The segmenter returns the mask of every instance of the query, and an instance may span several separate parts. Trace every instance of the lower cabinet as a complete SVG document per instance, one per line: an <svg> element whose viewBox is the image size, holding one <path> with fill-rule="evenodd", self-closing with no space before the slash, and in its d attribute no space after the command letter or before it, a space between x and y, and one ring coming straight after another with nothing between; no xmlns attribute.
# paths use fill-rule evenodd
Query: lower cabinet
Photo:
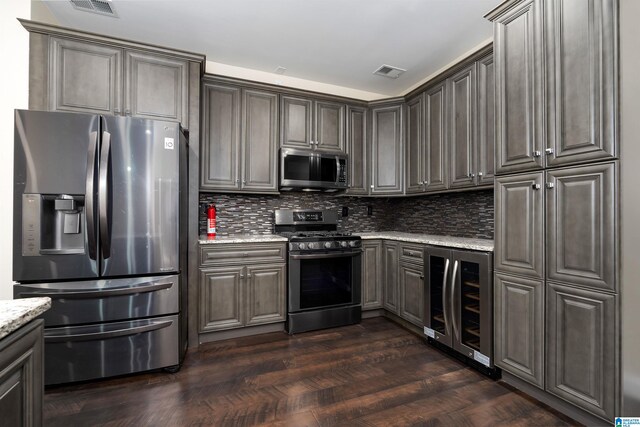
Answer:
<svg viewBox="0 0 640 427"><path fill-rule="evenodd" d="M495 340L495 364L511 374L531 383L540 388L544 388L544 373L543 369L544 353L544 285L541 280L518 277L496 273L494 282L495 290L495 322L494 326Z"/></svg>
<svg viewBox="0 0 640 427"><path fill-rule="evenodd" d="M363 256L362 257L362 281L361 286L362 306L362 310L368 310L381 308L383 304L383 285L382 244L381 240L364 240L362 243Z"/></svg>
<svg viewBox="0 0 640 427"><path fill-rule="evenodd" d="M280 322L284 322L286 317L286 266L284 258L284 244L271 245L261 243L259 244L227 245L221 244L201 250L201 259L199 283L199 332L203 333ZM225 257L237 251L240 258ZM278 262L265 262L266 259L274 259Z"/></svg>
<svg viewBox="0 0 640 427"><path fill-rule="evenodd" d="M405 262L401 262L399 268L399 280L400 296L399 315L404 319L414 324L419 327L423 328L423 303L424 285L423 266L419 264L414 264Z"/></svg>
<svg viewBox="0 0 640 427"><path fill-rule="evenodd" d="M0 340L0 413L1 418L0 425L8 427L29 426L41 426L42 422L44 382L43 367L44 362L43 355L43 320L35 320L26 325Z"/></svg>
<svg viewBox="0 0 640 427"><path fill-rule="evenodd" d="M616 409L618 385L617 347L618 345L616 325L616 295L576 288L548 282L547 293L547 350L546 387L547 391L564 399L575 405L603 418L610 420L619 413Z"/></svg>
<svg viewBox="0 0 640 427"><path fill-rule="evenodd" d="M398 269L398 262L399 258L398 253L398 243L385 241L383 245L384 279L384 291L383 306L386 310L395 314L399 314Z"/></svg>

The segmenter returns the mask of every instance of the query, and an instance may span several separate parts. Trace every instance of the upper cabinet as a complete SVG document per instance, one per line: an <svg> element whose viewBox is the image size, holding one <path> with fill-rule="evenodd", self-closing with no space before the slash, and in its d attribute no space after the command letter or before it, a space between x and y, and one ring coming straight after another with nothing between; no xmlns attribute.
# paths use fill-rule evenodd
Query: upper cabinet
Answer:
<svg viewBox="0 0 640 427"><path fill-rule="evenodd" d="M424 146L423 155L425 160L424 165L424 185L426 192L444 190L448 187L447 166L447 145L446 141L447 133L447 115L446 111L447 101L447 87L446 82L436 84L425 91L425 113Z"/></svg>
<svg viewBox="0 0 640 427"><path fill-rule="evenodd" d="M495 172L495 139L496 135L495 128L495 72L493 55L491 54L477 61L477 104L476 139L477 145L476 149L477 161L476 168L478 185L493 184Z"/></svg>
<svg viewBox="0 0 640 427"><path fill-rule="evenodd" d="M48 41L48 58L48 79L43 91L36 90L31 100L30 108L37 108L46 105L46 109L54 111L69 111L128 116L179 122L188 128L189 99L189 60L157 53L97 44L93 42L51 36Z"/></svg>
<svg viewBox="0 0 640 427"><path fill-rule="evenodd" d="M494 21L494 42L496 77L497 144L496 151L497 173L502 173L581 163L617 157L618 150L616 141L617 117L616 111L618 86L617 65L616 0L548 0L528 0L493 12L488 17Z"/></svg>
<svg viewBox="0 0 640 427"><path fill-rule="evenodd" d="M376 106L371 108L372 121L371 146L371 174L370 195L398 195L403 194L403 172L404 168L403 141L403 106L400 102Z"/></svg>
<svg viewBox="0 0 640 427"><path fill-rule="evenodd" d="M340 103L316 100L286 95L282 97L281 103L282 119L281 127L282 131L281 142L281 147L302 148L335 152L340 151L345 152L345 114L346 106Z"/></svg>
<svg viewBox="0 0 640 427"><path fill-rule="evenodd" d="M406 194L425 192L425 167L428 160L425 150L424 127L424 93L406 102L406 151L405 172Z"/></svg>
<svg viewBox="0 0 640 427"><path fill-rule="evenodd" d="M347 168L349 179L349 186L347 193L353 195L364 195L368 194L367 151L367 109L363 107L347 106L347 153L349 157L349 167Z"/></svg>
<svg viewBox="0 0 640 427"><path fill-rule="evenodd" d="M276 193L278 189L277 174L278 99L278 95L274 93L212 82L205 82L203 86L203 141L201 157L201 190L206 191L268 193Z"/></svg>

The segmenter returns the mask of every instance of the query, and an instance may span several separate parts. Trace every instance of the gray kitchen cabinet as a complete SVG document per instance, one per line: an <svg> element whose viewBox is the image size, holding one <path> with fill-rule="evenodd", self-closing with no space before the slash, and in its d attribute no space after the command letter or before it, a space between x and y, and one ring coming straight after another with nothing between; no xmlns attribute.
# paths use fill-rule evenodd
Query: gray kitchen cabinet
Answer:
<svg viewBox="0 0 640 427"><path fill-rule="evenodd" d="M285 301L286 288L282 285L285 281L286 273L286 264L266 264L264 265L250 265L246 267L247 292L246 301L247 306L246 311L246 318L245 325L250 326L285 321L286 312Z"/></svg>
<svg viewBox="0 0 640 427"><path fill-rule="evenodd" d="M448 79L450 98L449 132L448 136L449 148L449 188L458 188L471 187L475 185L476 156L475 152L476 142L475 126L476 118L476 64L474 63L464 68Z"/></svg>
<svg viewBox="0 0 640 427"><path fill-rule="evenodd" d="M494 43L496 102L496 173L505 173L541 169L544 165L542 156L544 136L544 122L543 118L544 90L542 83L544 76L543 26L544 2L540 0L524 0L505 12L501 12L496 16L488 15L494 22Z"/></svg>
<svg viewBox="0 0 640 427"><path fill-rule="evenodd" d="M399 289L398 276L399 248L397 243L388 241L385 241L382 246L383 250L384 274L384 278L383 307L388 311L395 314L399 314Z"/></svg>
<svg viewBox="0 0 640 427"><path fill-rule="evenodd" d="M199 333L204 334L231 329L275 323L284 322L286 313L286 243L241 243L232 244L200 245L200 273L198 302Z"/></svg>
<svg viewBox="0 0 640 427"><path fill-rule="evenodd" d="M616 163L609 162L597 164L552 170L547 171L546 180L547 279L607 291L617 292L616 269L618 254L618 245L616 217L617 198L615 189L617 180Z"/></svg>
<svg viewBox="0 0 640 427"><path fill-rule="evenodd" d="M383 281L384 283L382 256L383 249L381 240L362 240L362 247L363 252L362 257L362 310L378 309L382 307L383 303Z"/></svg>
<svg viewBox="0 0 640 427"><path fill-rule="evenodd" d="M316 100L287 95L281 97L281 147L312 149L324 151L339 152L345 152L345 104L321 100Z"/></svg>
<svg viewBox="0 0 640 427"><path fill-rule="evenodd" d="M243 326L245 317L243 299L245 298L242 285L244 281L245 266L228 266L226 267L209 267L200 269L200 287L199 328L200 332L207 332L235 328Z"/></svg>
<svg viewBox="0 0 640 427"><path fill-rule="evenodd" d="M189 81L188 70L189 66L188 61L139 51L125 51L124 114L143 118L174 121L182 123L188 123L188 85Z"/></svg>
<svg viewBox="0 0 640 427"><path fill-rule="evenodd" d="M247 193L278 193L277 168L278 109L278 95L270 92L211 82L206 82L203 86L204 109L203 138L201 161L201 177L200 188L204 191L213 191Z"/></svg>
<svg viewBox="0 0 640 427"><path fill-rule="evenodd" d="M403 119L403 104L393 103L389 105L379 105L371 108L372 122L371 145L371 174L370 195L401 195L404 191L403 185L404 169L403 131L402 127Z"/></svg>
<svg viewBox="0 0 640 427"><path fill-rule="evenodd" d="M424 284L423 268L422 264L417 264L401 261L399 265L398 278L400 294L399 315L404 319L414 324L419 327L423 327L423 318L424 306L423 302Z"/></svg>
<svg viewBox="0 0 640 427"><path fill-rule="evenodd" d="M522 275L543 279L544 275L544 193L543 172L496 177L495 182L495 271Z"/></svg>
<svg viewBox="0 0 640 427"><path fill-rule="evenodd" d="M511 276L496 272L494 281L495 291L494 331L495 341L495 364L504 370L540 388L544 388L544 306L544 284L542 280Z"/></svg>
<svg viewBox="0 0 640 427"><path fill-rule="evenodd" d="M546 82L548 86L547 119L549 125L546 161L548 166L564 165L617 157L618 148L616 143L617 127L618 61L616 20L618 13L616 0L581 1L571 0L553 0L544 2L548 10L545 22L547 77Z"/></svg>
<svg viewBox="0 0 640 427"><path fill-rule="evenodd" d="M1 425L7 427L42 426L44 383L44 357L43 320L37 319L18 329L0 340L0 413L2 417Z"/></svg>
<svg viewBox="0 0 640 427"><path fill-rule="evenodd" d="M492 54L477 60L477 90L478 94L477 99L477 148L476 152L477 158L477 185L494 185L495 167L495 141L496 137L495 126L495 73L493 56Z"/></svg>
<svg viewBox="0 0 640 427"><path fill-rule="evenodd" d="M123 50L115 47L58 37L50 37L49 44L48 94L42 94L49 99L48 110L57 111L91 112L98 114L107 114L114 115L122 113L123 79Z"/></svg>
<svg viewBox="0 0 640 427"><path fill-rule="evenodd" d="M201 161L201 179L200 186L202 190L240 190L239 162L240 156L241 91L239 87L205 83L203 90L203 139Z"/></svg>
<svg viewBox="0 0 640 427"><path fill-rule="evenodd" d="M547 391L610 422L619 411L616 406L619 388L617 346L616 296L552 283L548 283L547 292L547 328L546 347L547 351L546 384Z"/></svg>
<svg viewBox="0 0 640 427"><path fill-rule="evenodd" d="M425 164L428 160L425 151L424 128L424 97L422 94L410 100L406 104L406 154L404 167L405 169L406 194L421 193L425 191Z"/></svg>
<svg viewBox="0 0 640 427"><path fill-rule="evenodd" d="M447 96L448 94L446 82L441 82L427 89L425 93L425 155L426 159L425 176L425 188L427 192L432 191L439 191L448 189L448 178L447 173L448 169L447 138Z"/></svg>
<svg viewBox="0 0 640 427"><path fill-rule="evenodd" d="M350 182L346 193L353 195L364 195L368 194L368 187L367 158L368 154L367 147L367 112L366 108L351 106L347 106L347 153L349 157L349 163L348 174Z"/></svg>
<svg viewBox="0 0 640 427"><path fill-rule="evenodd" d="M277 152L278 148L278 95L274 93L250 89L242 89L242 120L241 124L242 170L242 190L254 192L277 192L278 188Z"/></svg>

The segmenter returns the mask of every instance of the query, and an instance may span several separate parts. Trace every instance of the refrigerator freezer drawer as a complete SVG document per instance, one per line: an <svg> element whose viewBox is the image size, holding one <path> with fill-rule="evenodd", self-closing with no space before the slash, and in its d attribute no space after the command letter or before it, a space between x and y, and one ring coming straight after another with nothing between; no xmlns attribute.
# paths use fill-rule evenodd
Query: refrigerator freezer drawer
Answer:
<svg viewBox="0 0 640 427"><path fill-rule="evenodd" d="M33 284L20 284L14 286L14 298L21 298L49 296L52 300L52 307L41 316L45 321L45 327L64 326L134 319L179 313L179 275L162 276L71 282L64 282Z"/></svg>
<svg viewBox="0 0 640 427"><path fill-rule="evenodd" d="M179 361L178 348L178 315L121 322L115 322L96 325L45 329L45 384L48 385L102 378L178 365Z"/></svg>

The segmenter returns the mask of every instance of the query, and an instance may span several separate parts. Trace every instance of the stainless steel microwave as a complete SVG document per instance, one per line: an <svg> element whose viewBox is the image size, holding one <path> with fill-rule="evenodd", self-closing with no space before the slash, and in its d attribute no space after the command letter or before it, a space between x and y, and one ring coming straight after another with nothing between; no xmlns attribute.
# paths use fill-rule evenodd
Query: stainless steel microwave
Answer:
<svg viewBox="0 0 640 427"><path fill-rule="evenodd" d="M336 191L343 190L348 187L347 164L348 157L344 154L328 153L322 153L305 150L282 148L280 156L280 191L302 190L315 191Z"/></svg>

